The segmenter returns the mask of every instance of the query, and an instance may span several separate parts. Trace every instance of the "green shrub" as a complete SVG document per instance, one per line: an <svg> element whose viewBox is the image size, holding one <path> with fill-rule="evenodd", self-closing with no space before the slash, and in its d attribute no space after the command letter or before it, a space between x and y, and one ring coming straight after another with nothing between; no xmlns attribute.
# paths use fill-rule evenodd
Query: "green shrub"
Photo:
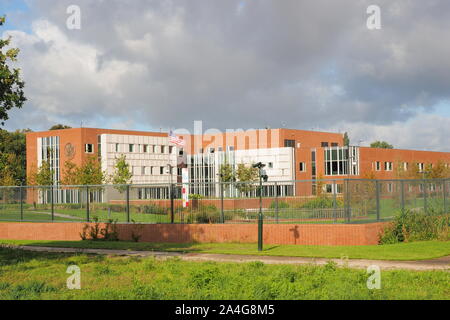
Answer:
<svg viewBox="0 0 450 320"><path fill-rule="evenodd" d="M278 209L285 209L290 207L288 203L283 201L278 201ZM270 205L270 209L276 209L277 207L277 203L276 201L272 201L272 203Z"/></svg>
<svg viewBox="0 0 450 320"><path fill-rule="evenodd" d="M394 221L385 228L380 236L379 243L382 244L390 244L403 242L434 240L450 240L449 225L450 227L450 215L424 214L423 212L411 211L403 211L395 217Z"/></svg>
<svg viewBox="0 0 450 320"><path fill-rule="evenodd" d="M332 198L321 196L322 197L317 197L304 203L303 203L297 207L300 208L311 209L328 208L333 208L334 206L334 202ZM336 205L339 207L343 205L342 200L338 199Z"/></svg>
<svg viewBox="0 0 450 320"><path fill-rule="evenodd" d="M216 206L212 205L200 205L199 208L190 212L187 217L187 222L190 223L214 223L219 222L221 217L220 218L221 213L217 210Z"/></svg>

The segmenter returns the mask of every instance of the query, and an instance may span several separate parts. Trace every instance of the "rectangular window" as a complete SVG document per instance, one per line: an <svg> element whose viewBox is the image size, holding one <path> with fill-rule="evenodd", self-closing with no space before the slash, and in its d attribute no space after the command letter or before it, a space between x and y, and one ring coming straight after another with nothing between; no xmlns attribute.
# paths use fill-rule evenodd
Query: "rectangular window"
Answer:
<svg viewBox="0 0 450 320"><path fill-rule="evenodd" d="M392 171L393 169L393 163L391 162L385 162L385 171Z"/></svg>
<svg viewBox="0 0 450 320"><path fill-rule="evenodd" d="M387 188L388 186L388 192L391 193L393 192L393 184L392 183L388 183Z"/></svg>
<svg viewBox="0 0 450 320"><path fill-rule="evenodd" d="M129 144L129 152L134 152L134 144Z"/></svg>
<svg viewBox="0 0 450 320"><path fill-rule="evenodd" d="M115 152L119 152L119 143L115 143Z"/></svg>
<svg viewBox="0 0 450 320"><path fill-rule="evenodd" d="M405 162L404 161L403 166L404 171L408 171L409 167L409 163L407 162Z"/></svg>
<svg viewBox="0 0 450 320"><path fill-rule="evenodd" d="M160 167L160 174L163 175L164 173L164 167Z"/></svg>
<svg viewBox="0 0 450 320"><path fill-rule="evenodd" d="M332 147L324 149L325 169L325 175L331 176L342 175L348 175L348 150L344 147Z"/></svg>
<svg viewBox="0 0 450 320"><path fill-rule="evenodd" d="M161 146L160 148L162 149L160 149L162 154L166 153L165 152L165 146Z"/></svg>
<svg viewBox="0 0 450 320"><path fill-rule="evenodd" d="M284 147L290 147L295 148L295 140L291 140L285 139L284 142Z"/></svg>
<svg viewBox="0 0 450 320"><path fill-rule="evenodd" d="M215 148L211 148L213 147L209 148L209 153L215 153Z"/></svg>
<svg viewBox="0 0 450 320"><path fill-rule="evenodd" d="M146 173L146 167L144 166L142 167L141 168L141 175L145 175Z"/></svg>
<svg viewBox="0 0 450 320"><path fill-rule="evenodd" d="M268 163L268 168L273 168L273 163L271 162Z"/></svg>
<svg viewBox="0 0 450 320"><path fill-rule="evenodd" d="M321 145L321 147L328 147L329 145L329 143L327 142L322 142Z"/></svg>
<svg viewBox="0 0 450 320"><path fill-rule="evenodd" d="M299 171L302 172L306 172L306 164L307 163L301 162L299 164Z"/></svg>
<svg viewBox="0 0 450 320"><path fill-rule="evenodd" d="M218 151L221 152L223 151L223 148L222 147L218 147Z"/></svg>
<svg viewBox="0 0 450 320"><path fill-rule="evenodd" d="M229 151L234 151L234 146L228 146L227 149Z"/></svg>
<svg viewBox="0 0 450 320"><path fill-rule="evenodd" d="M143 145L143 151L144 153L148 153L148 145Z"/></svg>
<svg viewBox="0 0 450 320"><path fill-rule="evenodd" d="M174 149L174 147L173 146L169 146L169 154L172 154Z"/></svg>
<svg viewBox="0 0 450 320"><path fill-rule="evenodd" d="M85 147L85 152L88 153L93 153L94 151L94 149L93 144L86 144Z"/></svg>
<svg viewBox="0 0 450 320"><path fill-rule="evenodd" d="M424 172L425 165L423 164L425 163L418 163L418 168L420 172Z"/></svg>
<svg viewBox="0 0 450 320"><path fill-rule="evenodd" d="M338 143L334 142L332 144L331 142L331 147L338 147Z"/></svg>
<svg viewBox="0 0 450 320"><path fill-rule="evenodd" d="M377 171L381 171L381 162L377 161L376 163L375 161L375 170Z"/></svg>

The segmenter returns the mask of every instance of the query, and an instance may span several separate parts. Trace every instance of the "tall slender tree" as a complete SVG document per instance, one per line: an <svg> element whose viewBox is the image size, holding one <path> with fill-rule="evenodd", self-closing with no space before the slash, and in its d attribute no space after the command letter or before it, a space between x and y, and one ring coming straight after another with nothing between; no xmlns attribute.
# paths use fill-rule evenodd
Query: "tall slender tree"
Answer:
<svg viewBox="0 0 450 320"><path fill-rule="evenodd" d="M19 68L12 68L11 64L17 61L19 50L18 48L8 48L11 41L11 37L4 39L0 39L0 125L4 125L4 121L9 120L8 113L12 108L21 108L26 100L23 89L25 85L24 81L22 81ZM0 18L0 27L4 24L6 20L4 16Z"/></svg>

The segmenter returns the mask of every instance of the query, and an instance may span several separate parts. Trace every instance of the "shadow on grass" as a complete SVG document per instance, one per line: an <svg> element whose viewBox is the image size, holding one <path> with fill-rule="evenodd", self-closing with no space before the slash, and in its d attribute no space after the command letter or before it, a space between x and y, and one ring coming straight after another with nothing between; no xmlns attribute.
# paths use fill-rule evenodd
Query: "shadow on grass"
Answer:
<svg viewBox="0 0 450 320"><path fill-rule="evenodd" d="M74 253L58 253L40 252L36 252L28 251L18 248L8 247L2 246L0 249L0 267L3 266L17 265L22 263L26 263L32 260L43 261L47 261L51 260L56 261L62 259L67 258L74 255ZM104 259L102 256L100 260Z"/></svg>
<svg viewBox="0 0 450 320"><path fill-rule="evenodd" d="M115 241L105 241L99 240L95 241L91 240L81 240L79 241L38 241L27 244L28 246L43 247L69 248L80 249L105 249L118 250L141 251L159 251L182 252L199 252L203 249L194 247L199 243L194 242L190 243L163 243L141 242Z"/></svg>

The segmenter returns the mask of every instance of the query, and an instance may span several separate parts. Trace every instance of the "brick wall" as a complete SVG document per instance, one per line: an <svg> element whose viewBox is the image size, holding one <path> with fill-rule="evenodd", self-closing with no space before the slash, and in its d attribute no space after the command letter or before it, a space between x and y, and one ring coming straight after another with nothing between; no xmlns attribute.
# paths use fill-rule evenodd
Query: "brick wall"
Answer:
<svg viewBox="0 0 450 320"><path fill-rule="evenodd" d="M320 224L284 224L280 225L272 224L264 224L264 244L329 245L374 245L378 243L378 235L387 223L373 223L371 224L338 224L334 225ZM141 241L147 242L180 243L198 242L203 243L222 243L226 242L243 243L257 243L257 224L220 224L190 225L150 224L142 226L140 233L142 234ZM85 223L0 223L0 239L23 240L46 240L75 241L80 240L80 234ZM119 238L123 240L131 240L131 234L136 225L120 224L118 228Z"/></svg>

